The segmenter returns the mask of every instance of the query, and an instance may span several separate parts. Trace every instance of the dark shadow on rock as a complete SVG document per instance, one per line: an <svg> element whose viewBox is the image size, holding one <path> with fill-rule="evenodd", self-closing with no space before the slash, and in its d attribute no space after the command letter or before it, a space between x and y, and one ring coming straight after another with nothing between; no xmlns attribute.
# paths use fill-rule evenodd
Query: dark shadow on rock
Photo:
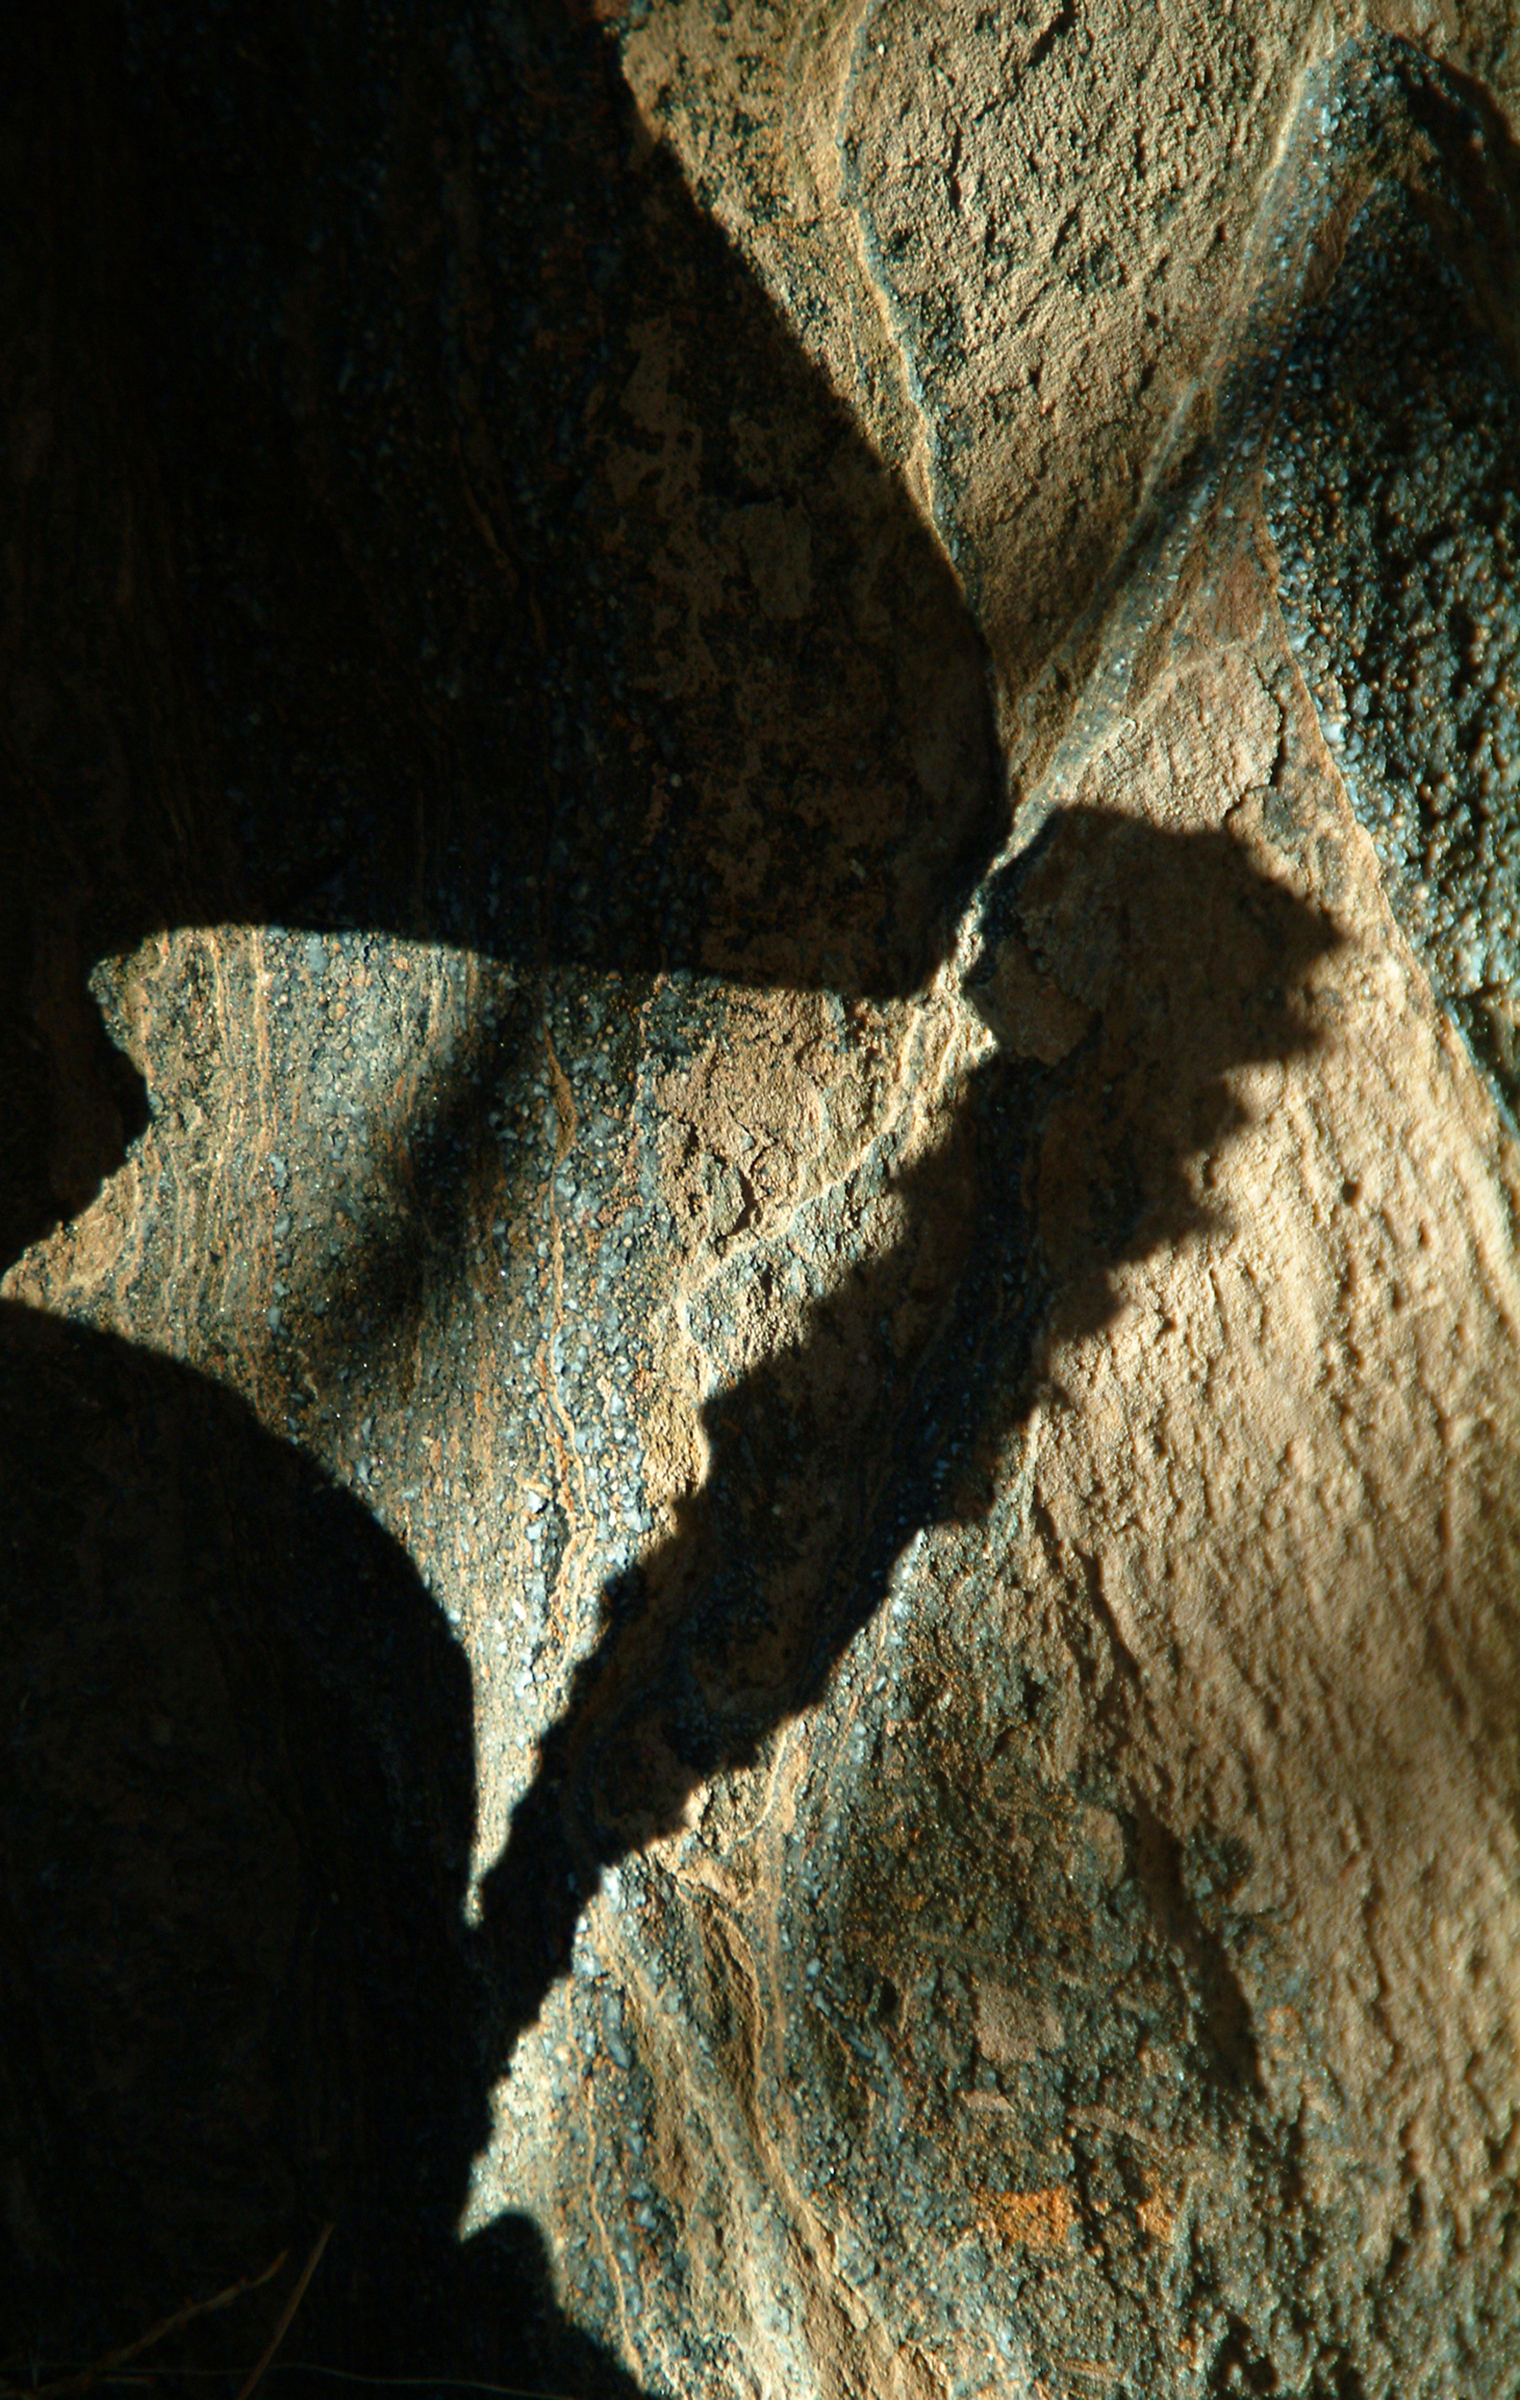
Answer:
<svg viewBox="0 0 1520 2400"><path fill-rule="evenodd" d="M39 1134L4 1163L30 1233L79 1206L136 1127L81 1034L91 962L160 928L221 921L369 930L460 946L518 970L696 974L852 994L907 993L923 980L1006 819L981 648L950 571L907 500L634 116L604 38L556 6L455 10L402 28L359 5L201 8L76 0L4 35L8 135L0 404L17 470L0 503L11 566L3 629L7 675L4 969L26 1038L6 1064L13 1119Z"/></svg>
<svg viewBox="0 0 1520 2400"><path fill-rule="evenodd" d="M660 155L644 155L599 36L544 5L402 23L358 6L113 10L75 0L0 35L4 191L0 401L10 439L0 772L0 1205L6 1257L88 1199L141 1120L142 1094L103 1042L85 986L92 961L161 928L231 919L373 929L470 948L531 975L689 972L850 995L907 994L924 979L1001 830L1002 797L978 641L936 548ZM952 1146L913 1175L904 1241L816 1314L804 1338L708 1410L714 1472L671 1543L619 1592L486 1889L481 1933L461 1930L473 1787L465 1664L405 1557L363 1512L205 1380L107 1339L8 1310L0 1324L5 1520L4 2345L68 2363L338 2221L301 2315L301 2356L358 2372L467 2375L576 2396L635 2388L558 2314L534 2229L510 2219L460 2250L453 2231L491 2080L561 1964L575 1916L606 1866L675 1822L694 1787L815 1699L913 1527L971 1510L1055 1307L1100 1322L1114 1265L1188 1229L1182 1162L1220 1135L1227 1067L1289 1054L1303 1038L1286 988L1326 935L1219 836L1177 840L1089 816L1066 820L1011 873L993 911L985 1003L1006 1053L981 1073ZM462 1082L418 1134L446 1205L469 1100ZM186 2338L196 2363L250 2362L241 2314ZM1095 895L1113 936L1107 976L1088 939Z"/></svg>
<svg viewBox="0 0 1520 2400"><path fill-rule="evenodd" d="M885 1598L895 1559L920 1527L982 1513L993 1473L1027 1411L1049 1334L1095 1332L1114 1310L1114 1270L1209 1224L1188 1169L1244 1120L1226 1079L1231 1070L1290 1058L1312 1041L1297 985L1337 938L1322 916L1265 876L1227 833L1167 834L1085 807L1060 814L991 890L977 996L1006 1049L977 1073L952 1142L904 1178L905 1236L812 1312L804 1335L704 1408L710 1472L661 1551L606 1595L603 1639L581 1668L481 1899L507 2051L565 1967L578 1916L609 1865L682 1825L688 1800L714 1772L751 1765L778 1726L818 1700L842 1651Z"/></svg>
<svg viewBox="0 0 1520 2400"><path fill-rule="evenodd" d="M331 462L280 337L301 315L289 261L313 257L299 211L347 177L359 11L314 38L303 12L170 16L82 1L0 30L0 412L5 428L0 854L0 1265L91 1198L146 1120L143 1085L106 1040L87 983L93 961L160 928L238 918L378 927L542 967L613 955L637 968L729 957L742 907L703 917L698 811L678 794L682 729L621 694L609 657L648 628L602 625L587 564L622 536L589 530L552 452L580 370L520 328L531 416L517 462L549 516L515 565L501 547L508 512L447 377L464 370L417 285L402 345L417 379L407 472L382 492L389 417ZM204 1379L112 1340L6 1308L0 1327L5 1539L0 1589L6 1728L0 2174L0 2361L19 2378L72 2367L337 2223L300 2315L302 2356L350 2372L462 2375L569 2395L632 2394L635 2384L558 2311L537 2229L510 2217L461 2250L455 2227L488 2118L479 1965L460 1933L474 1794L468 1674L411 1564L365 1513ZM522 50L520 109L546 118L545 184L524 177L506 271L536 285L569 186L617 215L597 176L623 149L601 40L566 29ZM943 570L883 476L794 365L815 442L861 495L853 524L886 525L883 575L917 577L960 660L965 742L914 721L892 738L974 816L992 791L980 661ZM473 145L448 63L425 30L407 72L380 280L451 181L434 143ZM587 711L618 718L638 770L603 780L633 824L598 833L598 894L631 892L639 907L594 935L568 872L587 831ZM737 474L734 572L765 579L793 670L800 551L766 482ZM761 387L783 339L664 170L664 272L723 286L755 346ZM294 2268L152 2362L250 2365ZM870 856L876 797L860 770L828 864L855 892L857 949L874 933L844 848ZM429 631L404 620L439 607L471 689L441 704ZM575 765L557 758L566 671L587 688ZM932 845L923 927L941 906L945 846ZM617 841L647 858L646 890L617 870ZM582 318L602 305L591 279L565 297ZM389 331L395 315L371 290L355 303ZM282 79L250 110L240 76ZM876 600L889 685L896 631Z"/></svg>
<svg viewBox="0 0 1520 2400"><path fill-rule="evenodd" d="M336 2228L300 2311L298 2357L359 2373L469 2376L571 2395L634 2394L635 2384L557 2317L537 2229L512 2217L464 2252L455 2233L473 2157L489 2130L482 1988L462 1919L474 1822L473 1718L468 1663L408 1559L362 1508L203 1377L120 1342L0 1303L0 1462L6 1554L0 1590L0 1912L0 2369L17 2380L78 2365L144 2330L185 2298L205 2298L293 2250L285 2273L146 2363L250 2368L320 2224Z"/></svg>

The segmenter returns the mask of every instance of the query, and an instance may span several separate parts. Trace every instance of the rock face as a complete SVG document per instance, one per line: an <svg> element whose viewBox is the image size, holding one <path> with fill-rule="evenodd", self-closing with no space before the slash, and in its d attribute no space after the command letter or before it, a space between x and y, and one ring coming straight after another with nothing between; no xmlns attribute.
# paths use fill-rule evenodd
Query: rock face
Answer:
<svg viewBox="0 0 1520 2400"><path fill-rule="evenodd" d="M148 0L103 19L81 4L5 37L4 961L6 1947L0 2125L7 2350L72 2366L292 2251L282 2274L174 2337L173 2363L250 2364L321 2225L335 2229L285 2344L291 2361L597 2395L1495 2394L1520 2390L1515 2107L1520 2050L1520 1274L1515 1253L1512 566L1516 172L1499 16L1325 10L667 6L208 11Z"/></svg>

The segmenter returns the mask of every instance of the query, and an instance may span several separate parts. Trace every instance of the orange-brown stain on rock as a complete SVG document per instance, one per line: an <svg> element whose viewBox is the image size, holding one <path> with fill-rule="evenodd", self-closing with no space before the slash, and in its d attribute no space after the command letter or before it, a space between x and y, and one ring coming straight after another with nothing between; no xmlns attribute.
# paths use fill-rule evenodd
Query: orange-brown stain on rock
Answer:
<svg viewBox="0 0 1520 2400"><path fill-rule="evenodd" d="M1177 2204L1175 2195L1157 2188L1148 2191L1144 2199L1137 2204L1136 2216L1141 2229L1157 2241L1170 2244L1174 2236L1177 2219Z"/></svg>
<svg viewBox="0 0 1520 2400"><path fill-rule="evenodd" d="M1007 2243L1021 2245L1031 2249L1054 2250L1064 2247L1076 2222L1077 2211L1070 2194L1064 2185L1029 2191L981 2195L980 2222Z"/></svg>

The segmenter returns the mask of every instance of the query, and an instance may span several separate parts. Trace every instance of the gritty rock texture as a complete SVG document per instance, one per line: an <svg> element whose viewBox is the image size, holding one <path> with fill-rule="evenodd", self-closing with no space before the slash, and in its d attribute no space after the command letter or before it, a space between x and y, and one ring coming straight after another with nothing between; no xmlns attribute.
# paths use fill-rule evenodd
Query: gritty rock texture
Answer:
<svg viewBox="0 0 1520 2400"><path fill-rule="evenodd" d="M1515 2102L1520 2048L1517 1164L1507 1123L1464 1040L1506 1023L1504 582L1513 301L1505 28L1487 15L860 8L649 7L590 24L550 7L224 12L137 0L120 29L81 6L10 42L3 284L6 1045L6 1826L0 2104L6 2357L70 2365L335 2228L284 2352L291 2362L579 2395L1449 2395L1520 2391ZM165 2351L170 2364L251 2364L294 2264Z"/></svg>
<svg viewBox="0 0 1520 2400"><path fill-rule="evenodd" d="M651 12L626 38L627 73L641 101L689 160L699 188L787 304L810 349L918 494L960 571L1012 695L1021 695L1070 629L1074 605L1117 563L1161 455L1179 427L1207 408L1206 375L1220 320L1239 300L1242 226L1251 219L1314 27L1306 12L1264 31L1248 10L1227 10L1183 27L1153 15L1120 27L1099 11L1054 8L948 11L893 4L799 9L783 30L767 10L691 7ZM831 254L844 304L821 311L819 264ZM718 147L741 113L760 122Z"/></svg>
<svg viewBox="0 0 1520 2400"><path fill-rule="evenodd" d="M1495 329L1401 184L1382 184L1349 229L1346 259L1328 296L1304 327L1289 366L1282 418L1267 470L1270 521L1281 557L1285 618L1359 818L1370 831L1405 929L1513 1106L1517 953L1515 792L1520 788L1520 735L1513 678L1520 638L1513 597L1517 512L1514 465L1520 406Z"/></svg>

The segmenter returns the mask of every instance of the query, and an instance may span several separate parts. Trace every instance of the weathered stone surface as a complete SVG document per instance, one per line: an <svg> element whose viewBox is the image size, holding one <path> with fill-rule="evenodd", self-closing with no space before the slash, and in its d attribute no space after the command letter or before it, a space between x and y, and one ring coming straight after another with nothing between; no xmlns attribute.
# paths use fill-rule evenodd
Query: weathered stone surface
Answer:
<svg viewBox="0 0 1520 2400"><path fill-rule="evenodd" d="M1441 1003L1455 988L1375 846L1279 569L1366 427L1306 366L1363 226L1462 169L1440 233L1506 367L1511 172L1502 26L1326 13L707 8L683 0L593 31L543 8L223 19L136 6L119 68L85 11L16 45L6 211L8 1006L17 1025L3 1390L10 1476L7 2049L46 2070L5 2086L9 2306L43 2346L114 2337L338 2220L290 2355L597 2393L1448 2393L1516 2390L1518 1178L1508 1125ZM1479 457L1465 545L1496 522Z"/></svg>

